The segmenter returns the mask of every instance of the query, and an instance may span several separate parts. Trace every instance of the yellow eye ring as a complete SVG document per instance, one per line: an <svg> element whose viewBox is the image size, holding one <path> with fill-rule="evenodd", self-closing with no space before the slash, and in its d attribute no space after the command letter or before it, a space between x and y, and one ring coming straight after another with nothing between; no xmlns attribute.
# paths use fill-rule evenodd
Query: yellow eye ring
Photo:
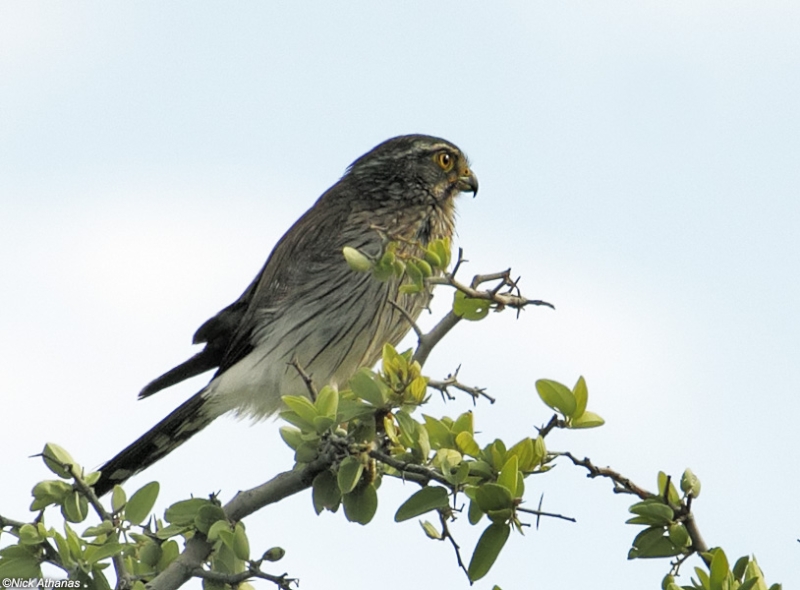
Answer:
<svg viewBox="0 0 800 590"><path fill-rule="evenodd" d="M455 159L449 152L444 151L434 154L434 160L439 166L443 171L448 172L452 170L455 164Z"/></svg>

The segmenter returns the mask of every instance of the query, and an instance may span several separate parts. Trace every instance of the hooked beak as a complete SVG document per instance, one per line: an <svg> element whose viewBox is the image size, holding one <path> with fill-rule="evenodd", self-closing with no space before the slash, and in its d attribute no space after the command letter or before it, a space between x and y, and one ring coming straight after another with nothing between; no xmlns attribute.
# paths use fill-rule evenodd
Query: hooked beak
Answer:
<svg viewBox="0 0 800 590"><path fill-rule="evenodd" d="M479 184L476 176L469 168L465 168L460 176L456 187L462 192L473 192L473 198L477 195Z"/></svg>

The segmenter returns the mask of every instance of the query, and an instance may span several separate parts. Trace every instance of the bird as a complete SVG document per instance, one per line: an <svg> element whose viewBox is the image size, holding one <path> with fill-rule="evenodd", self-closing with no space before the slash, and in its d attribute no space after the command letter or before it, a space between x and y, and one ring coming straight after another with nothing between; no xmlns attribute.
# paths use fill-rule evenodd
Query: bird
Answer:
<svg viewBox="0 0 800 590"><path fill-rule="evenodd" d="M417 134L390 138L355 160L335 184L325 191L279 240L262 268L240 297L198 328L192 343L205 345L201 351L146 385L139 394L140 399L194 376L216 369L209 383L125 449L100 467L101 474L93 488L99 497L164 457L224 413L259 421L273 415L282 408L282 395L308 395L309 387L296 367L301 367L315 388L344 386L361 367L371 367L379 360L384 343L399 344L432 296L427 292L404 292L399 289L405 278L395 276L380 282L372 274L351 270L342 252L348 246L374 259L380 257L390 239L398 244L398 252L424 246L437 239L453 237L455 225L455 198L462 192L478 193L478 181L465 154L454 144L442 138Z"/></svg>

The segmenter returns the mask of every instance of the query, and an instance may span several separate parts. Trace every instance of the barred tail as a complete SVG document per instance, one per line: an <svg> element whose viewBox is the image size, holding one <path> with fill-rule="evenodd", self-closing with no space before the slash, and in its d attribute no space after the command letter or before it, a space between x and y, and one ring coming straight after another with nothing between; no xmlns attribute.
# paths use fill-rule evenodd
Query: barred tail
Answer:
<svg viewBox="0 0 800 590"><path fill-rule="evenodd" d="M208 411L204 389L186 401L159 423L101 467L102 476L94 486L95 493L99 496L106 494L117 484L121 484L136 473L148 467L168 454L212 422L219 414Z"/></svg>

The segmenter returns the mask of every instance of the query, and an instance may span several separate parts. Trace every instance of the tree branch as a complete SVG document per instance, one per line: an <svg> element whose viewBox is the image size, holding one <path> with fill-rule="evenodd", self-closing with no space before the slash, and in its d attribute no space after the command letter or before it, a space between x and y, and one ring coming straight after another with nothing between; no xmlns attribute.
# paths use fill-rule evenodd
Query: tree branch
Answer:
<svg viewBox="0 0 800 590"><path fill-rule="evenodd" d="M270 504L278 502L310 487L316 475L329 468L334 463L336 447L331 443L314 462L308 464L301 470L283 472L264 484L250 490L240 492L222 508L229 520L238 521L264 507ZM212 544L207 541L204 535L197 533L187 541L183 552L162 572L147 585L149 590L175 590L191 578L202 565L212 550Z"/></svg>
<svg viewBox="0 0 800 590"><path fill-rule="evenodd" d="M472 396L474 402L480 397L485 397L491 404L495 403L496 399L486 393L486 389L467 385L460 382L457 378L460 366L455 372L449 375L443 380L428 380L428 387L439 391L450 400L455 398L449 394L449 388L451 387L465 392Z"/></svg>
<svg viewBox="0 0 800 590"><path fill-rule="evenodd" d="M614 492L632 494L637 496L643 500L654 497L655 495L633 483L630 479L609 468L600 468L596 466L587 458L580 460L575 457L569 452L564 452L555 454L567 457L577 466L583 467L588 470L587 477L591 478L602 477L611 479L614 483Z"/></svg>
<svg viewBox="0 0 800 590"><path fill-rule="evenodd" d="M395 469L404 475L408 473L424 478L420 481L415 478L415 481L424 485L430 482L431 480L436 481L452 489L452 485L442 475L431 469L420 465L405 462L397 459L389 455L377 450L370 450L369 456Z"/></svg>

